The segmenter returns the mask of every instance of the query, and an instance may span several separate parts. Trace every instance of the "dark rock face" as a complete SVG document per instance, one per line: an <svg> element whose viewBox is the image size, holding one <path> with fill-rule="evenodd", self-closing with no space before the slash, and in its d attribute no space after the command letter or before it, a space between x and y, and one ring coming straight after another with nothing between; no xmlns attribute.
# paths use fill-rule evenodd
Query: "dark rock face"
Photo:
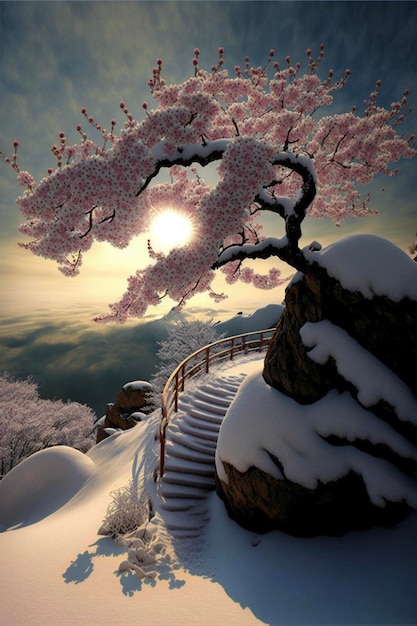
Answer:
<svg viewBox="0 0 417 626"><path fill-rule="evenodd" d="M319 483L315 489L309 489L290 481L276 480L270 475L254 467L242 474L231 465L225 462L224 466L229 481L227 485L217 478L217 492L224 501L230 516L249 531L263 533L277 528L294 536L307 537L319 535L339 535L351 530L365 529L375 525L390 525L398 523L410 510L406 502L389 503L382 509L372 504L369 500L365 484L361 476L351 471L339 480L327 483Z"/></svg>
<svg viewBox="0 0 417 626"><path fill-rule="evenodd" d="M300 340L299 330L305 323L327 320L347 331L354 339L386 365L406 383L417 396L417 373L411 363L417 363L417 302L405 298L399 302L393 302L386 297L376 296L369 300L357 292L353 293L343 288L338 281L327 274L324 268L314 264L308 274L289 286L286 293L286 305L265 359L264 378L269 385L286 393L302 403L309 403L321 397L331 388L344 386L333 367L317 365L307 357L307 350Z"/></svg>
<svg viewBox="0 0 417 626"><path fill-rule="evenodd" d="M263 376L266 383L302 404L309 404L317 401L333 389L343 392L348 391L357 400L357 389L341 377L331 357L325 364L318 364L308 357L309 349L301 341L300 330L305 323L327 320L346 331L358 343L392 370L417 397L417 302L406 298L397 303L379 295L369 300L359 293L349 291L315 262L307 275L300 275L287 289L284 309L266 355ZM228 482L217 479L217 492L224 501L229 514L244 527L256 532L262 532L278 528L295 535L339 534L349 530L397 523L411 508L406 502L386 502L385 507L378 507L371 503L362 476L351 471L334 482L324 484L319 482L315 489L309 489L288 480L277 479L255 467L250 467L244 474L228 463L223 463ZM331 435L324 440L331 446L349 445L392 464L412 480L417 476L417 464L415 460L402 458L387 446L362 440L346 441L336 436ZM364 407L417 447L417 429L415 425L399 418L394 407L384 400L378 400L375 405Z"/></svg>

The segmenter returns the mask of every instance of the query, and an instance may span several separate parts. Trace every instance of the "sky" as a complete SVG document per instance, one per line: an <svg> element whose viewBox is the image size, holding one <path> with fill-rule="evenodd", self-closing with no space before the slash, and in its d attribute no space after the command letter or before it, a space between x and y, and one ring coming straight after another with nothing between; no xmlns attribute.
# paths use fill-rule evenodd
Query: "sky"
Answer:
<svg viewBox="0 0 417 626"><path fill-rule="evenodd" d="M0 2L0 149L11 154L14 139L19 140L19 163L39 180L55 162L49 147L57 141L59 131L65 131L69 141L77 141L76 125L83 121L80 110L84 106L105 126L114 117L121 123L119 104L123 99L139 120L144 113L140 104L149 98L147 83L158 56L162 58L167 82L181 82L192 73L193 48L200 48L200 65L208 68L217 59L218 46L224 46L226 66L233 68L249 55L254 64L263 64L271 47L281 63L287 54L305 64L307 47L318 53L321 42L326 46L325 70L332 68L337 76L349 67L352 73L347 87L339 94L335 109L348 110L368 97L378 79L382 79L381 103L387 106L409 88L412 111L402 127L406 136L416 131L417 89L417 45L415 35L417 8L416 2L274 2L183 1L175 2ZM128 354L131 338L126 327L125 342L114 328L98 329L91 320L95 314L107 312L107 304L118 300L125 290L127 276L148 263L142 237L124 251L116 251L105 244L98 244L86 256L81 275L74 280L63 277L53 262L38 258L18 246L20 217L14 201L21 191L10 168L0 163L0 242L2 253L0 320L0 369L37 374L45 367L67 367L67 380L76 374L80 361L98 376L98 372L110 372L115 365L106 356L117 349L114 343L117 337L120 354ZM330 220L306 221L304 232L305 242L315 239L324 244L354 232L368 232L383 235L404 249L412 243L417 225L417 209L414 197L415 162L403 162L398 177L376 182L372 189L372 208L378 210L377 217L345 221L339 229ZM208 319L226 319L241 309L247 314L268 303L283 301L283 288L267 293L237 285L230 292L230 298L215 306L206 295L189 301L189 314ZM148 322L167 313L173 303L168 301L163 306L149 312ZM104 336L109 348L95 357L91 346L102 341ZM17 352L4 345L11 340L20 344ZM214 289L223 291L221 278L214 283ZM54 361L60 347L60 361Z"/></svg>

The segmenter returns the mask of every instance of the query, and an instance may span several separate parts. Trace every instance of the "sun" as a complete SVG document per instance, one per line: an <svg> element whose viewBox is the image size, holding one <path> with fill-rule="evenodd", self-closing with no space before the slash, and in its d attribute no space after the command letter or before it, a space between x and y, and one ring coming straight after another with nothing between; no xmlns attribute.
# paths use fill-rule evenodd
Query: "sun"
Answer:
<svg viewBox="0 0 417 626"><path fill-rule="evenodd" d="M176 247L180 247L184 245L191 239L193 230L192 224L189 218L185 215L171 209L167 209L157 213L152 221L150 231L151 242L155 249L160 251L167 252Z"/></svg>

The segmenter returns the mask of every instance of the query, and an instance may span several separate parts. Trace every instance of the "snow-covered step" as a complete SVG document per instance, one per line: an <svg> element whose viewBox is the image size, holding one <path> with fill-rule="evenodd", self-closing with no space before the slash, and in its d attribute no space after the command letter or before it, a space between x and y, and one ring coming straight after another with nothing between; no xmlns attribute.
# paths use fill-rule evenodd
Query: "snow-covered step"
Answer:
<svg viewBox="0 0 417 626"><path fill-rule="evenodd" d="M194 413L197 411L201 411L205 419L219 423L222 421L230 403L229 402L228 406L221 407L217 404L217 411L213 410L214 405L210 405L206 402L202 401L198 402L194 401L193 403L189 403L185 404L181 403L179 405L179 411L184 414Z"/></svg>
<svg viewBox="0 0 417 626"><path fill-rule="evenodd" d="M224 416L230 403L226 407L223 405L216 404L212 403L213 404L209 404L205 401L197 398L194 401L193 405L196 407L203 409L207 409L211 411L213 413L218 414Z"/></svg>
<svg viewBox="0 0 417 626"><path fill-rule="evenodd" d="M183 410L184 415L192 415L206 422L213 422L217 427L218 430L224 418L224 414L217 413L213 413L210 409L210 407L203 408L199 407L195 407L194 405L190 405L187 410Z"/></svg>
<svg viewBox="0 0 417 626"><path fill-rule="evenodd" d="M201 490L199 487L187 486L180 484L176 484L168 483L164 482L161 492L162 497L166 500L170 499L175 500L179 499L190 500L197 502L197 501L205 499L207 494L205 490Z"/></svg>
<svg viewBox="0 0 417 626"><path fill-rule="evenodd" d="M206 409L197 408L193 406L188 409L187 415L194 417L208 424L213 424L213 428L220 430L220 427L224 418L224 415L220 415L220 413L213 413Z"/></svg>
<svg viewBox="0 0 417 626"><path fill-rule="evenodd" d="M214 423L217 427L218 431L225 416L217 413L212 413L210 410L198 408L191 406L188 411L188 414L204 421Z"/></svg>
<svg viewBox="0 0 417 626"><path fill-rule="evenodd" d="M160 510L165 514L165 512L176 513L178 517L183 517L201 509L202 512L206 510L206 504L205 502L206 498L198 500L198 499L193 500L188 498L188 500L177 498L170 498L163 502L160 506Z"/></svg>
<svg viewBox="0 0 417 626"><path fill-rule="evenodd" d="M227 409L231 402L231 398L224 394L220 395L206 389L198 388L195 393L196 398L203 401L210 406L221 406Z"/></svg>
<svg viewBox="0 0 417 626"><path fill-rule="evenodd" d="M199 438L181 431L176 428L175 430L170 428L168 432L169 440L175 444L179 444L192 450L204 454L210 455L214 458L215 451L216 447L216 441L206 440L202 440Z"/></svg>
<svg viewBox="0 0 417 626"><path fill-rule="evenodd" d="M165 472L182 472L186 474L199 475L203 476L214 477L214 467L209 465L205 463L201 463L182 458L172 456L167 458L165 465Z"/></svg>
<svg viewBox="0 0 417 626"><path fill-rule="evenodd" d="M163 514L165 518L169 517L167 526L169 527L171 533L176 537L182 537L187 538L201 536L209 519L208 515L197 517L192 516L189 511L163 510Z"/></svg>
<svg viewBox="0 0 417 626"><path fill-rule="evenodd" d="M200 394L196 392L192 399L189 398L184 400L181 398L179 398L178 405L180 411L188 411L189 408L196 405L197 401L203 404L207 409L211 408L212 411L214 406L221 407L225 413L229 407L232 400L234 396L232 397L222 395L218 397L213 395L211 401L208 394L206 391L206 395Z"/></svg>
<svg viewBox="0 0 417 626"><path fill-rule="evenodd" d="M216 377L215 384L224 388L231 387L238 388L246 376L245 372L240 374L222 377ZM212 383L207 383L211 386L215 385Z"/></svg>
<svg viewBox="0 0 417 626"><path fill-rule="evenodd" d="M198 436L205 440L214 442L214 448L217 442L218 436L218 431L212 431L195 427L190 425L184 420L182 424L182 429L184 432L194 436L198 433Z"/></svg>
<svg viewBox="0 0 417 626"><path fill-rule="evenodd" d="M200 475L189 475L181 472L173 471L168 471L164 476L164 482L171 483L181 485L198 487L202 489L208 490L212 490L214 487L214 483L213 478Z"/></svg>
<svg viewBox="0 0 417 626"><path fill-rule="evenodd" d="M222 395L227 394L234 394L241 383L239 382L237 385L225 379L216 378L217 384L215 384L208 382L202 384L198 386L198 390L207 392L210 394L217 395L220 389Z"/></svg>
<svg viewBox="0 0 417 626"><path fill-rule="evenodd" d="M203 452L190 446L188 447L177 442L167 442L165 450L166 457L176 457L205 464L212 465L213 463L213 453Z"/></svg>
<svg viewBox="0 0 417 626"><path fill-rule="evenodd" d="M180 513L187 514L191 512L196 511L198 506L202 501L197 499L192 499L170 498L161 504L161 508L165 511L177 512Z"/></svg>
<svg viewBox="0 0 417 626"><path fill-rule="evenodd" d="M185 422L191 426L195 427L199 431L208 431L217 435L216 440L219 432L221 422L214 422L205 420L204 417L199 416L197 417L193 415L189 414L185 414L183 418L184 422Z"/></svg>

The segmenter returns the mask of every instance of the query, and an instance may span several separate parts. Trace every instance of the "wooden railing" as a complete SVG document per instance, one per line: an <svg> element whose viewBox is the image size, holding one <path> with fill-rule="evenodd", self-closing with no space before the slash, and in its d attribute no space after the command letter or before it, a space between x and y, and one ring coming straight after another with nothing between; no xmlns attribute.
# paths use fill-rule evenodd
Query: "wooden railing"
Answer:
<svg viewBox="0 0 417 626"><path fill-rule="evenodd" d="M160 449L160 479L164 475L166 429L172 413L178 411L178 402L179 394L184 391L186 381L200 374L208 374L212 364L227 360L233 360L236 356L255 351L261 352L266 349L275 329L273 328L248 333L225 338L201 348L182 361L172 373L164 388L162 396L162 416L159 433Z"/></svg>

